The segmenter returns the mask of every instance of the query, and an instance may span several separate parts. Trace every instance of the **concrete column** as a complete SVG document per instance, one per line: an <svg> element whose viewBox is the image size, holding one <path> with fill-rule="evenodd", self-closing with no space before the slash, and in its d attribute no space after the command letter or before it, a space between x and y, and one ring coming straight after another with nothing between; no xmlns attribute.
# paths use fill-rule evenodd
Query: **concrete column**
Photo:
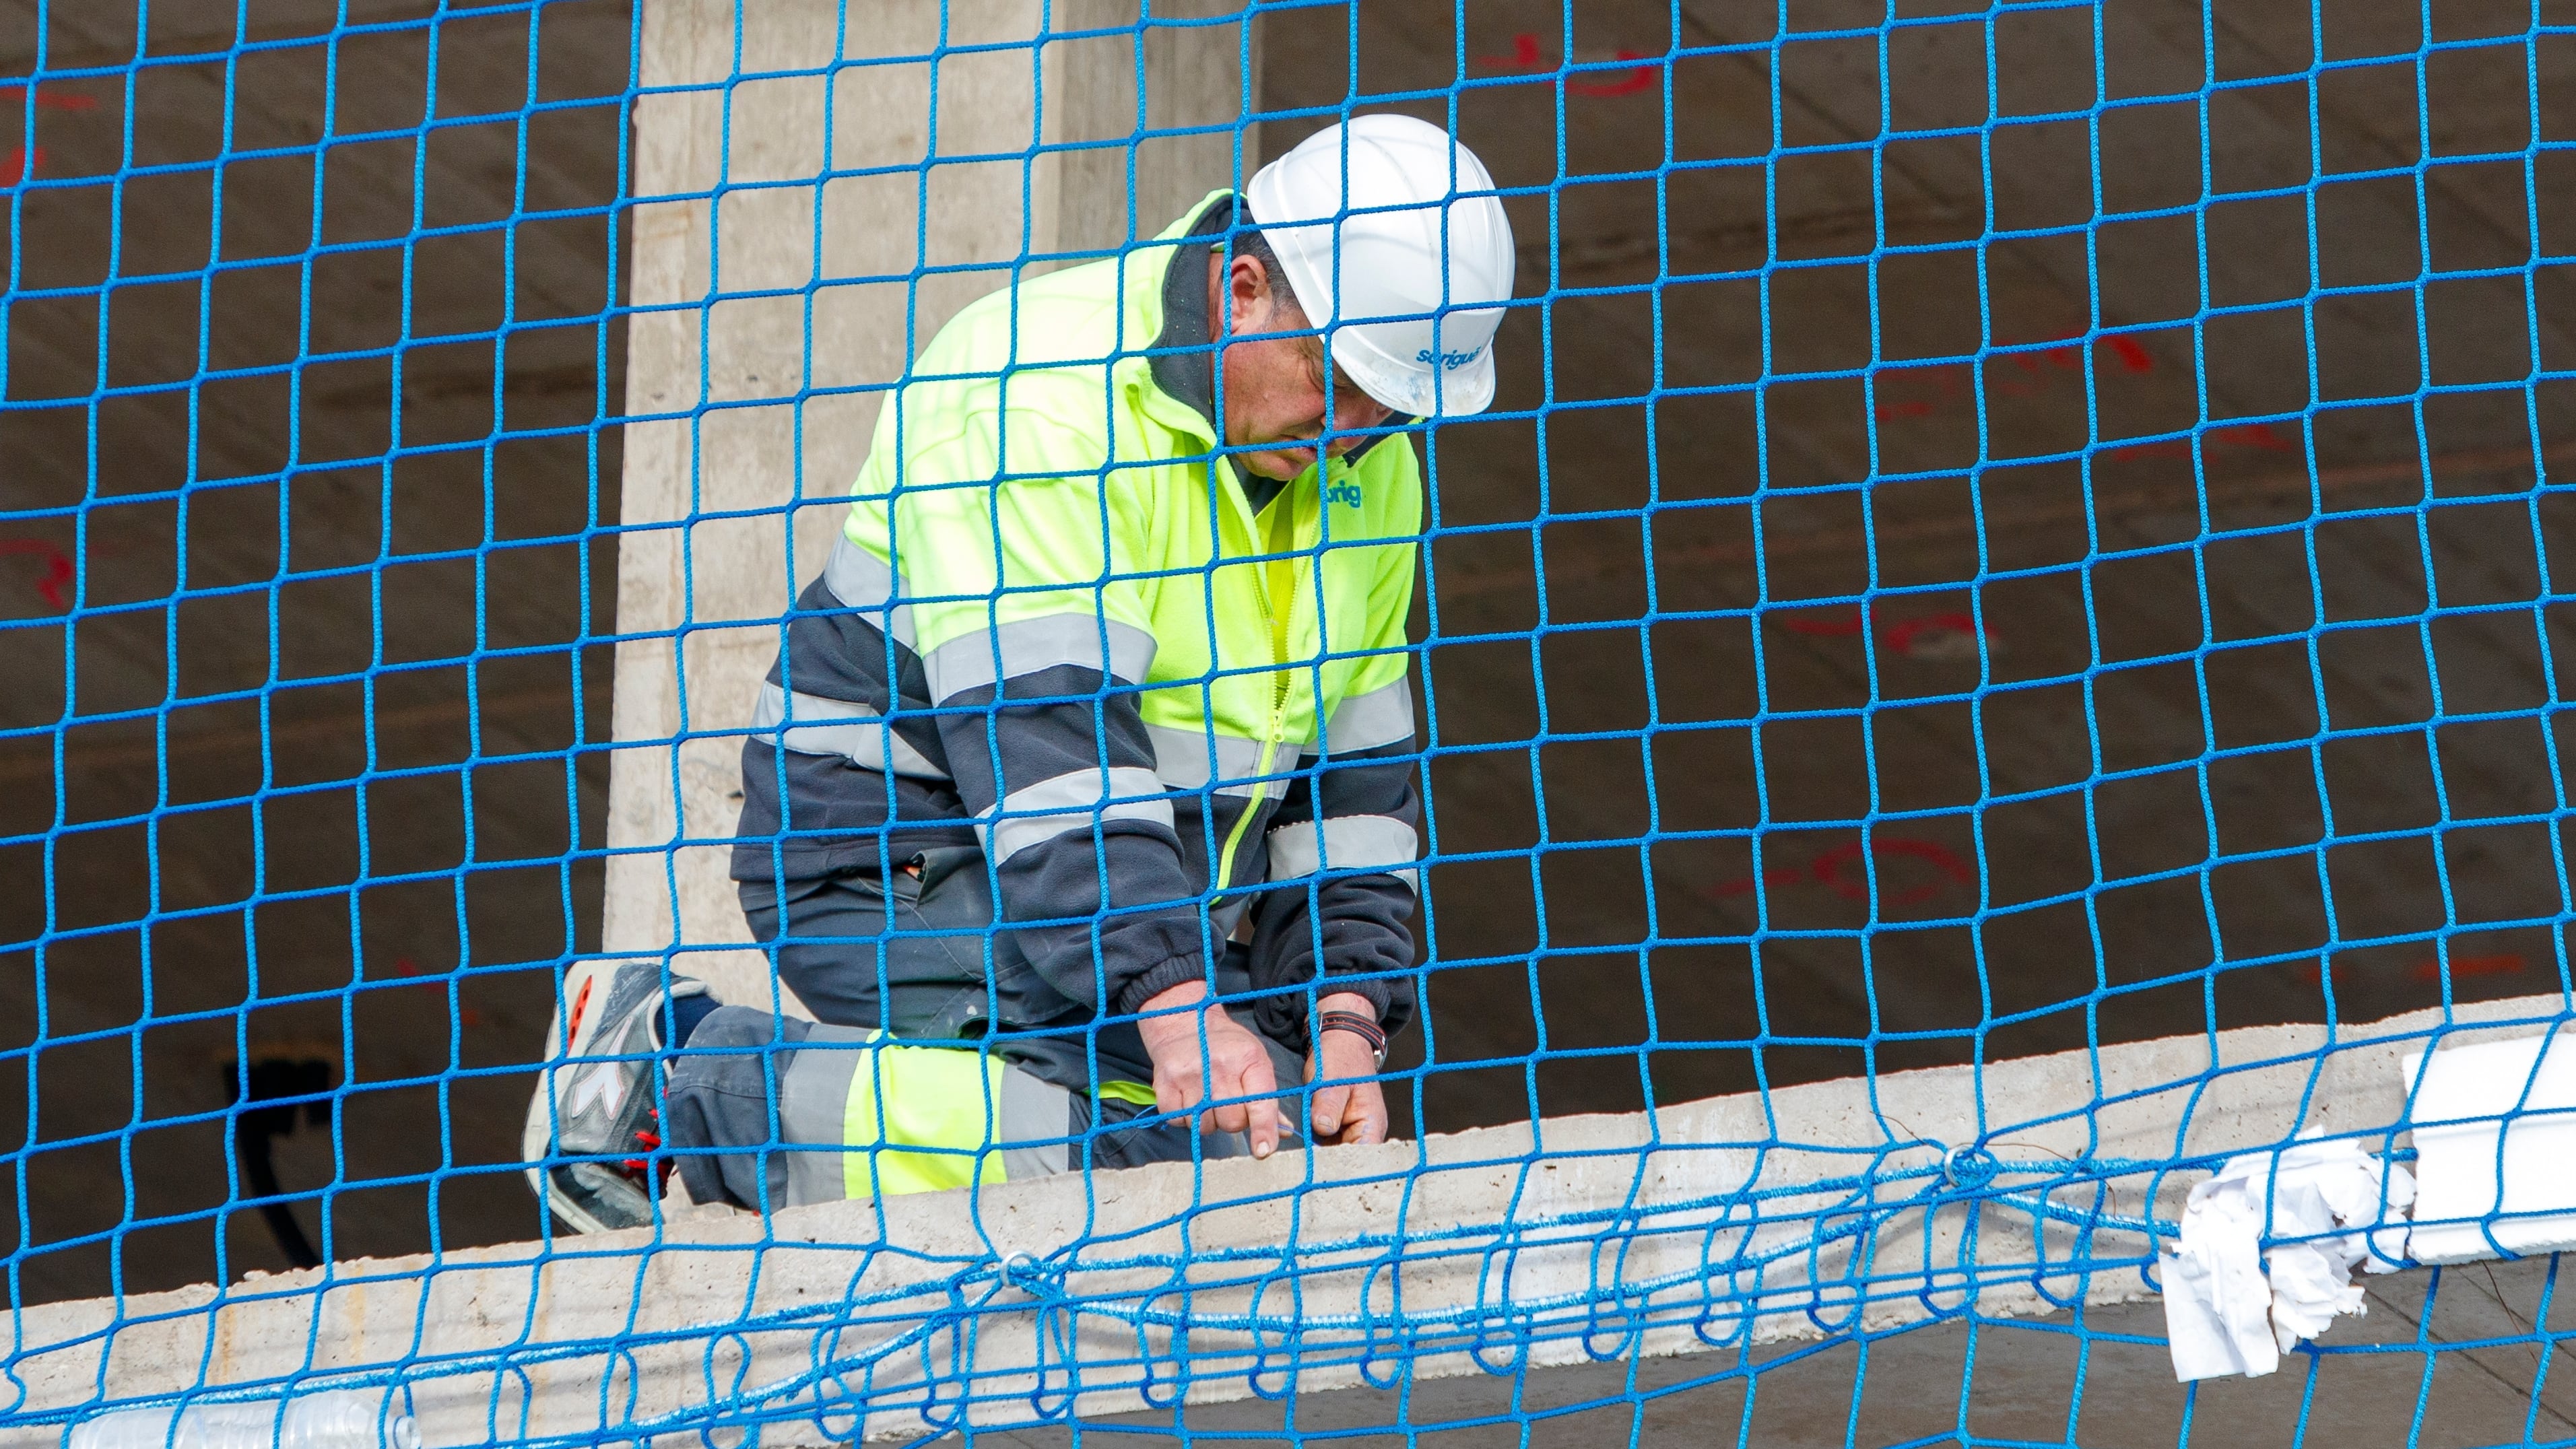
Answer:
<svg viewBox="0 0 2576 1449"><path fill-rule="evenodd" d="M729 1001L797 1009L756 952L723 948L749 939L726 868L741 798L738 733L745 723L782 636L778 620L829 550L887 385L965 302L1082 251L1156 233L1201 193L1245 178L1257 163L1251 128L1086 149L1049 149L1180 125L1241 125L1253 111L1258 73L1255 24L1145 25L1140 59L1134 0L642 0L641 88L634 134L631 303L628 408L624 444L614 728L604 940L608 951L663 954ZM1244 0L1152 0L1154 21L1239 16Z"/></svg>

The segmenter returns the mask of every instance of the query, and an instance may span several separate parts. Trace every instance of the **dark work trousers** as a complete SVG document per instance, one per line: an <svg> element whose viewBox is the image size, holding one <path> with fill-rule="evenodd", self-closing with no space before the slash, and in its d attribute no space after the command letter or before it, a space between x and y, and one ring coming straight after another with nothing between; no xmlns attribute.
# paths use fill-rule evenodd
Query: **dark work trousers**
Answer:
<svg viewBox="0 0 2576 1449"><path fill-rule="evenodd" d="M867 870L805 880L740 883L740 895L755 941L774 948L778 972L841 1047L879 1030L906 1044L985 1048L1006 1062L999 1127L1053 1145L1004 1152L1010 1180L1074 1167L1115 1168L1191 1158L1193 1133L1185 1122L1122 1129L1117 1125L1154 1110L1120 1098L1151 1090L1152 1068L1133 1023L1093 1028L1093 1012L1056 991L1021 954L1011 932L993 930L994 910L981 850L946 847L917 855L920 877ZM746 1008L725 1008L698 1025L671 1066L665 1134L692 1200L754 1207L839 1198L839 1110L800 1085L817 1079L795 1062L813 1027ZM1264 1036L1283 1090L1302 1084L1303 1052ZM1250 989L1238 948L1218 967L1217 988L1225 996ZM1196 1145L1204 1158L1229 1158L1249 1151L1241 1134L1212 1134ZM1298 1095L1279 1101L1285 1125L1302 1122ZM1102 1095L1098 1082L1134 1084Z"/></svg>
<svg viewBox="0 0 2576 1449"><path fill-rule="evenodd" d="M968 846L928 850L913 857L921 874L864 870L804 880L742 882L739 891L754 941L774 947L779 975L822 1023L884 1029L905 1040L982 1040L1000 1030L996 1050L1047 1080L1088 1092L1098 1078L1150 1081L1151 1065L1133 1023L1090 1030L1094 1013L1055 990L1023 955L1014 933L992 929L996 916L983 852Z"/></svg>

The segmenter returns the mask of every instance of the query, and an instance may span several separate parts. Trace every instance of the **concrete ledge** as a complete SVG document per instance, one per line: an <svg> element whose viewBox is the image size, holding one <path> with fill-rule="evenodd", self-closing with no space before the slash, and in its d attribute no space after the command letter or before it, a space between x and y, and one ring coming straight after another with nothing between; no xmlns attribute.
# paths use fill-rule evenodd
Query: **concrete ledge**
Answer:
<svg viewBox="0 0 2576 1449"><path fill-rule="evenodd" d="M1794 1339L1924 1320L1967 1307L2002 1317L2150 1297L2144 1232L2102 1230L2110 1219L2171 1218L2198 1171L2169 1165L2282 1142L2308 1124L2336 1133L2403 1131L2399 1054L2430 1036L2544 1028L2568 1009L2553 995L2407 1015L2367 1026L2260 1028L1711 1099L1644 1114L1572 1118L1251 1162L1180 1165L753 1216L703 1212L651 1230L325 1267L236 1285L33 1308L17 1314L1 1443L59 1442L63 1423L111 1404L204 1390L399 1382L434 1447L763 1424L762 1444L816 1445L973 1422L999 1424L1216 1400Z"/></svg>

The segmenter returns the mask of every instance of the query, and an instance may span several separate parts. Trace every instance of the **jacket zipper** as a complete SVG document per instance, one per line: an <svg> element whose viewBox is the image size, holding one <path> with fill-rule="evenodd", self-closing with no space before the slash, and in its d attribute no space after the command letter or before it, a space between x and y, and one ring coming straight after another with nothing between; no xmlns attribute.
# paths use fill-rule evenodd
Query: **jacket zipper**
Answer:
<svg viewBox="0 0 2576 1449"><path fill-rule="evenodd" d="M1297 485L1293 484L1272 502L1276 512L1263 551L1279 556L1263 566L1263 579L1255 591L1271 639L1273 663L1273 697L1270 719L1254 776L1262 781L1256 794L1239 816L1224 845L1212 884L1217 888L1211 906L1224 899L1237 850L1267 792L1266 777L1272 772L1277 751L1284 738L1286 707L1293 685L1288 636L1299 584L1295 558Z"/></svg>

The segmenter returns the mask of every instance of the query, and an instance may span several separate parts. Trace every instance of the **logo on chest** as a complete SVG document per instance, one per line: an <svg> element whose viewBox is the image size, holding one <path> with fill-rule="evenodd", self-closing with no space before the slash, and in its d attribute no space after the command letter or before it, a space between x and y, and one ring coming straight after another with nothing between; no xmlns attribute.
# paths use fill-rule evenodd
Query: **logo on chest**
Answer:
<svg viewBox="0 0 2576 1449"><path fill-rule="evenodd" d="M1362 506L1363 496L1360 487L1353 483L1345 482L1333 486L1324 492L1323 497L1326 503L1340 503L1355 509Z"/></svg>

